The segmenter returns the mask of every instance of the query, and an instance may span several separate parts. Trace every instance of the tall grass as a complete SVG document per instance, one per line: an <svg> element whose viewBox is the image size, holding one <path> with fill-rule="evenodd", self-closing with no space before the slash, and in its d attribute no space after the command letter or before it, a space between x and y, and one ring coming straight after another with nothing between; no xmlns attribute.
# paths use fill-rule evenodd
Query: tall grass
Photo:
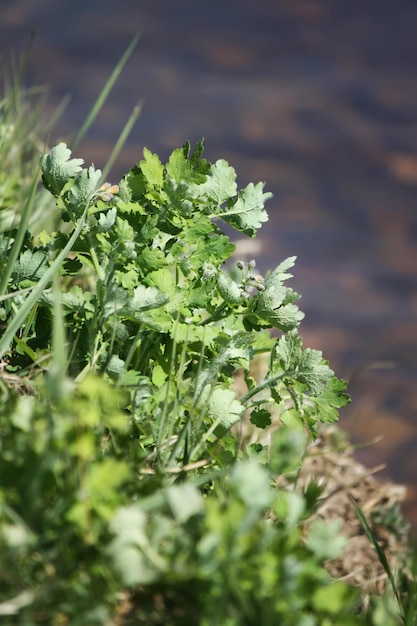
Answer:
<svg viewBox="0 0 417 626"><path fill-rule="evenodd" d="M40 184L40 154L45 152L48 138L65 105L64 100L47 122L44 115L48 91L44 88L24 88L24 75L27 59L26 54L18 64L12 59L10 67L3 70L3 85L0 103L0 232L13 231L13 243L10 253L0 264L0 302L16 296L16 292L7 294L7 286L15 263L20 254L27 230L35 231L41 228L50 215L54 214L54 204L50 196ZM0 360L8 349L13 338L48 284L52 282L66 256L81 232L84 222L84 215L74 230L66 246L59 253L42 278L20 304L11 322L0 338ZM138 35L131 42L102 89L96 101L72 143L74 147L81 142L99 113L122 70L138 42ZM136 105L117 141L104 168L102 178L107 176L123 146L140 112L140 106ZM26 294L27 290L20 290L19 295Z"/></svg>

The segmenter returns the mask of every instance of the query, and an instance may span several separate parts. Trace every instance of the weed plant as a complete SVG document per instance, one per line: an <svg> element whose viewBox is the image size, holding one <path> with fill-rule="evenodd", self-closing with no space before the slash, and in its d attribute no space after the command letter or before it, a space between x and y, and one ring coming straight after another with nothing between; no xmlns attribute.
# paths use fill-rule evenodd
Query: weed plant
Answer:
<svg viewBox="0 0 417 626"><path fill-rule="evenodd" d="M287 284L296 258L288 258L264 276L255 274L255 265L233 259L234 245L220 227L223 222L251 238L268 218L263 204L271 196L260 182L238 190L235 171L224 159L211 164L203 158L203 142L175 149L165 164L149 150L117 184L108 183L94 166L87 167L61 142L40 158L43 186L55 203L45 202L52 219L37 220L39 176L33 150L26 152L25 116L18 115L20 93L17 85L3 97L0 150L19 155L1 165L0 208L13 217L1 220L0 249L0 360L0 616L9 624L130 624L272 625L305 626L414 624L415 598L410 577L404 577L394 596L375 600L366 614L361 613L359 591L345 582L332 580L324 565L344 547L336 527L321 520L304 532L304 524L314 512L320 491L303 493L275 486L276 477L299 471L309 441L317 437L319 424L337 421L339 409L349 401L345 382L337 378L319 351L304 347L298 331L303 315L297 305L299 297ZM237 426L246 420L260 432L269 429L275 415L283 426L275 430L268 446L239 439ZM259 381L252 376L253 361L263 354L269 366ZM239 369L246 387L238 394L234 374Z"/></svg>

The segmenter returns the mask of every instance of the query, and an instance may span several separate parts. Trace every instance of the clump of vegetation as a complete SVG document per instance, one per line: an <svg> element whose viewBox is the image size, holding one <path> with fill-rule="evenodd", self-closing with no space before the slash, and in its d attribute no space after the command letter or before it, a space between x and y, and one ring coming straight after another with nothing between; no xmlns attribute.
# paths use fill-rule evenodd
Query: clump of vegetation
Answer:
<svg viewBox="0 0 417 626"><path fill-rule="evenodd" d="M266 220L264 183L251 184L238 191L235 171L226 161L206 162L201 141L193 151L188 143L173 152L165 164L149 149L117 185L108 183L94 166L86 167L63 142L41 156L42 183L55 202L45 201L48 215L36 211L39 193L36 167L24 201L11 202L10 184L0 189L0 203L14 218L0 221L0 360L0 614L11 624L202 624L273 624L301 625L410 624L412 576L391 581L394 592L374 601L364 613L358 588L333 578L325 564L339 555L344 545L337 523L311 519L324 489L314 481L301 490L295 488L308 445L319 436L319 425L337 421L339 409L349 401L345 382L337 378L319 351L304 347L298 331L303 315L297 305L299 297L287 283L296 258L288 258L264 276L254 274L254 265L233 259L234 244L221 229L221 222L252 238ZM275 428L268 444L244 439L240 426L246 422L262 434L278 418L283 427ZM253 363L262 354L268 369L260 379L253 376ZM0 119L0 138L7 137L10 118ZM236 389L236 371L244 382L244 389ZM19 174L7 174L19 187Z"/></svg>

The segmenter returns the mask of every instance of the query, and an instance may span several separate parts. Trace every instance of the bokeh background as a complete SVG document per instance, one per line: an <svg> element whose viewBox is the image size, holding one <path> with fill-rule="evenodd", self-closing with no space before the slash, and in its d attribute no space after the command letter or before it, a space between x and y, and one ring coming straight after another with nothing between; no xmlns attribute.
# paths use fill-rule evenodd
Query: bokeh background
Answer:
<svg viewBox="0 0 417 626"><path fill-rule="evenodd" d="M0 0L0 56L5 63L12 52L21 56L34 35L25 82L49 86L49 111L53 111L68 93L72 97L54 132L53 141L70 138L80 126L114 67L136 33L142 36L97 122L76 153L101 168L135 104L142 100L144 109L110 178L114 184L141 156L143 145L159 153L162 159L187 139L193 142L204 135L207 159L225 158L237 169L240 185L263 180L275 197L267 204L270 220L250 246L238 242L241 256L256 258L260 271L272 268L289 255L299 256L292 285L303 296L300 306L307 313L301 329L305 344L322 350L339 376L349 379L353 403L342 415L342 424L356 442L366 443L381 435L379 443L360 448L356 456L370 467L387 463L382 476L409 485L405 514L417 526L417 263L417 5L411 0L211 0L141 0Z"/></svg>

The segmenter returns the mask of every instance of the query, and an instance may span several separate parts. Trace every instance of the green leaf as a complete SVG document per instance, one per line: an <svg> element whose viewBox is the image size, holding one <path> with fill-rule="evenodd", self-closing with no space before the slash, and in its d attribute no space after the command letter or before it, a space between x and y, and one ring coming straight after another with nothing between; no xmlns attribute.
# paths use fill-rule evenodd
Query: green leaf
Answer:
<svg viewBox="0 0 417 626"><path fill-rule="evenodd" d="M138 505L133 504L118 509L110 524L110 530L114 533L114 538L107 549L116 572L123 584L127 586L152 583L158 576L158 570L151 561L147 559L143 551L147 552L149 541L146 532L147 517Z"/></svg>
<svg viewBox="0 0 417 626"><path fill-rule="evenodd" d="M335 615L343 613L346 606L349 606L355 594L355 589L340 581L333 581L328 585L318 587L314 592L312 598L313 605L316 610L320 612L326 612ZM384 626L388 626L386 621L384 621Z"/></svg>
<svg viewBox="0 0 417 626"><path fill-rule="evenodd" d="M117 209L114 207L105 212L99 214L97 226L98 232L106 232L110 230L114 224L117 216Z"/></svg>
<svg viewBox="0 0 417 626"><path fill-rule="evenodd" d="M0 235L0 260L1 260L6 257L6 253L10 247L13 242L13 239L9 236L6 237L6 235L2 233Z"/></svg>
<svg viewBox="0 0 417 626"><path fill-rule="evenodd" d="M174 150L170 156L166 168L167 175L174 181L177 183L183 182L190 183L203 183L206 178L187 157L188 150L186 145L185 147Z"/></svg>
<svg viewBox="0 0 417 626"><path fill-rule="evenodd" d="M211 393L208 399L208 412L213 422L217 422L228 428L240 420L244 411L244 408L237 398L234 391L220 387L216 387Z"/></svg>
<svg viewBox="0 0 417 626"><path fill-rule="evenodd" d="M334 558L339 556L346 546L347 543L346 536L340 535L341 521L336 519L324 520L318 519L310 527L306 541L306 544L319 560L324 560Z"/></svg>
<svg viewBox="0 0 417 626"><path fill-rule="evenodd" d="M240 286L231 279L228 275L221 271L220 271L217 278L217 287L219 292L222 297L228 304L233 305L240 304L244 302L243 290Z"/></svg>
<svg viewBox="0 0 417 626"><path fill-rule="evenodd" d="M125 361L115 354L113 354L110 359L106 367L106 370L108 374L115 378L118 378L124 374L125 370Z"/></svg>
<svg viewBox="0 0 417 626"><path fill-rule="evenodd" d="M264 289L254 297L253 311L262 319L267 321L273 326L285 332L298 327L304 315L294 303L300 296L291 289L283 285L284 281L293 276L285 271L294 265L296 257L289 257L278 266L273 272L266 276L264 283Z"/></svg>
<svg viewBox="0 0 417 626"><path fill-rule="evenodd" d="M209 175L203 184L193 186L192 190L196 197L202 197L214 202L216 209L220 208L223 203L236 195L237 191L236 178L236 171L224 160L219 160L211 166Z"/></svg>
<svg viewBox="0 0 417 626"><path fill-rule="evenodd" d="M159 388L163 385L167 378L167 374L162 367L158 364L157 364L153 367L152 372L152 384Z"/></svg>
<svg viewBox="0 0 417 626"><path fill-rule="evenodd" d="M313 396L318 396L323 392L334 373L328 366L327 362L323 360L321 351L315 350L309 348L305 349L302 346L302 339L293 331L278 340L275 350L276 355L280 361L280 365L287 373L306 386Z"/></svg>
<svg viewBox="0 0 417 626"><path fill-rule="evenodd" d="M147 272L160 269L167 265L167 260L165 255L163 251L157 248L153 248L145 247L140 252L140 261L141 269Z"/></svg>
<svg viewBox="0 0 417 626"><path fill-rule="evenodd" d="M23 280L28 280L35 281L40 279L45 273L48 268L47 260L47 256L44 252L37 250L38 251L25 250L20 256L13 267L12 276L15 282L20 282Z"/></svg>
<svg viewBox="0 0 417 626"><path fill-rule="evenodd" d="M264 429L271 425L272 421L270 412L266 409L253 409L250 418L250 422L259 428Z"/></svg>
<svg viewBox="0 0 417 626"><path fill-rule="evenodd" d="M269 473L253 458L237 463L232 471L232 483L237 490L242 501L252 510L261 510L267 507L271 502L273 494L271 487Z"/></svg>
<svg viewBox="0 0 417 626"><path fill-rule="evenodd" d="M81 171L81 166L84 162L83 159L70 159L71 151L65 143L60 143L52 149L50 155L43 155L41 158L41 167L43 174L42 178L45 188L51 192L56 197L58 197L66 183Z"/></svg>
<svg viewBox="0 0 417 626"><path fill-rule="evenodd" d="M323 392L327 384L334 373L329 367L326 361L323 360L321 351L306 348L303 352L299 365L298 380L306 385L313 395L316 396Z"/></svg>
<svg viewBox="0 0 417 626"><path fill-rule="evenodd" d="M144 156L144 160L140 161L139 165L144 176L147 182L150 186L159 188L162 187L164 178L164 168L158 156L146 148L144 148L143 152Z"/></svg>
<svg viewBox="0 0 417 626"><path fill-rule="evenodd" d="M293 428L291 429L300 428L304 429L305 425L302 417L300 414L299 410L293 407L284 410L280 415L280 419L283 424L288 428Z"/></svg>
<svg viewBox="0 0 417 626"><path fill-rule="evenodd" d="M90 206L94 194L97 188L101 175L101 170L95 170L94 166L91 166L87 169L83 169L69 190L66 195L65 202L66 206L78 217L83 213L84 209Z"/></svg>
<svg viewBox="0 0 417 626"><path fill-rule="evenodd" d="M305 511L305 501L302 495L295 491L279 490L274 502L274 511L280 520L284 522L287 528L291 529L297 527Z"/></svg>
<svg viewBox="0 0 417 626"><path fill-rule="evenodd" d="M162 292L172 298L174 296L175 288L175 282L174 277L172 273L169 269L160 269L150 273L148 276L149 281L151 282L152 286L156 287Z"/></svg>
<svg viewBox="0 0 417 626"><path fill-rule="evenodd" d="M264 183L260 182L255 187L252 182L244 189L239 192L236 202L232 205L228 207L218 215L235 229L246 234L251 237L255 236L256 232L268 219L268 215L263 207L266 200L272 197L271 192L263 193Z"/></svg>
<svg viewBox="0 0 417 626"><path fill-rule="evenodd" d="M169 296L163 293L155 287L147 287L143 285L138 285L134 290L134 295L129 302L129 308L134 311L145 311L163 306L169 299Z"/></svg>
<svg viewBox="0 0 417 626"><path fill-rule="evenodd" d="M94 311L93 294L89 292L84 292L77 284L68 291L60 293L61 304L68 310L80 312L83 310ZM40 301L42 303L52 307L56 296L51 288L43 291Z"/></svg>
<svg viewBox="0 0 417 626"><path fill-rule="evenodd" d="M197 488L191 482L186 482L178 485L171 485L166 491L167 499L172 512L175 518L182 524L186 523L190 518L202 512L204 508L203 505L203 500Z"/></svg>
<svg viewBox="0 0 417 626"><path fill-rule="evenodd" d="M116 280L118 284L127 290L131 292L138 283L139 279L138 273L136 269L131 268L124 271L117 271L115 274Z"/></svg>

